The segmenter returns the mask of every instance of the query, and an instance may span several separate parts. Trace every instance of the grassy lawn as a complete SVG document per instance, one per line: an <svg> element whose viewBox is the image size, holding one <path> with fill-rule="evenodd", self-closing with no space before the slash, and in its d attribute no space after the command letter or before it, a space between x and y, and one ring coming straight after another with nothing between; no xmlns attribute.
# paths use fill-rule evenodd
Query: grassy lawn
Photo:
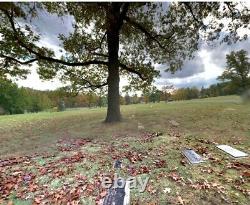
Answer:
<svg viewBox="0 0 250 205"><path fill-rule="evenodd" d="M186 204L245 204L249 203L250 187L250 169L249 158L235 160L217 149L215 144L227 144L244 151L250 154L250 106L242 104L238 96L228 96L178 102L130 105L121 107L124 120L120 123L107 125L102 122L105 117L106 108L82 109L74 109L63 112L28 114L8 116L0 116L0 204L39 204L43 203L54 204L65 204L70 201L70 204L97 204L107 192L100 185L102 176L114 176L112 165L115 159L122 159L123 167L119 174L123 176L151 176L145 192L141 193L136 189L131 190L131 204L145 205ZM189 165L180 153L184 147L194 149L206 159L204 163L193 166ZM162 132L160 136L150 134L154 132Z"/></svg>

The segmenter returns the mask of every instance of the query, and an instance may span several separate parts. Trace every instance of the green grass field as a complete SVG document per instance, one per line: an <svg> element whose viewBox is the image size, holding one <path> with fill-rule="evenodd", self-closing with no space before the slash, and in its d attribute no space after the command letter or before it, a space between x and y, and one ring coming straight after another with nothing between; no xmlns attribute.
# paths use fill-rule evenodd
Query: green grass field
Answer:
<svg viewBox="0 0 250 205"><path fill-rule="evenodd" d="M151 176L145 192L141 193L136 189L132 189L131 196L132 204L146 205L187 204L245 204L249 203L250 185L249 158L235 160L217 149L215 144L227 144L244 151L250 153L250 106L242 104L240 98L236 96L228 96L195 100L165 103L129 105L121 107L123 118L122 123L108 124L102 123L106 113L106 108L80 109L74 109L63 112L28 114L7 116L0 116L0 165L0 204L38 204L42 203L55 204L64 204L69 201L73 204L98 204L99 199L107 193L100 185L101 176L115 174L112 166L114 159L118 158L122 160L124 165L120 172L121 176ZM189 165L181 154L181 149L186 147L194 149L206 159L205 163L193 166ZM161 136L149 135L153 132L162 132Z"/></svg>

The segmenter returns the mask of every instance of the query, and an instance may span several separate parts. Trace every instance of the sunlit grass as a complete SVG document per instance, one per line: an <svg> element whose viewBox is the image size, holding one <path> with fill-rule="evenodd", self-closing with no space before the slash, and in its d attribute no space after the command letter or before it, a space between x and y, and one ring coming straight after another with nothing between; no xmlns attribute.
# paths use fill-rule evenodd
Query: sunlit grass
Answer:
<svg viewBox="0 0 250 205"><path fill-rule="evenodd" d="M42 151L53 150L53 145L59 138L66 137L79 138L79 137L103 140L109 140L114 136L118 136L125 137L126 135L133 136L137 136L139 132L150 131L156 131L167 132L170 126L169 121L173 119L180 124L178 130L187 134L194 134L202 137L217 138L223 142L228 142L240 139L246 142L245 146L249 146L250 127L249 129L250 113L250 106L241 104L240 98L236 96L229 96L225 97L221 97L166 103L164 102L158 103L130 105L121 106L123 117L123 122L111 125L103 123L106 112L106 108L91 108L73 109L63 112L44 112L31 114L0 116L0 143L1 147L0 154L4 155ZM142 129L138 129L138 124L142 125Z"/></svg>

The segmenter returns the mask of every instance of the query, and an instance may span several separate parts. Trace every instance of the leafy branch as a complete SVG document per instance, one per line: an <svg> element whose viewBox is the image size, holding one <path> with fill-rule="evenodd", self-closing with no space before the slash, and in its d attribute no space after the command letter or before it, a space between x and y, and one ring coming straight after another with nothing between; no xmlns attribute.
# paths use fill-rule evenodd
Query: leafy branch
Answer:
<svg viewBox="0 0 250 205"><path fill-rule="evenodd" d="M14 33L15 39L16 37L17 42L21 47L25 49L32 54L33 54L36 56L36 60L34 58L32 62L33 62L37 60L45 60L49 62L59 63L68 66L86 66L94 64L98 65L108 65L108 61L92 60L81 62L70 62L43 55L40 53L36 51L26 44L20 39L18 30L16 29L14 20L12 15L6 10L2 8L0 8L0 10L4 12L4 13L7 17L11 25L11 27ZM22 62L12 57L7 57L10 59L17 62Z"/></svg>

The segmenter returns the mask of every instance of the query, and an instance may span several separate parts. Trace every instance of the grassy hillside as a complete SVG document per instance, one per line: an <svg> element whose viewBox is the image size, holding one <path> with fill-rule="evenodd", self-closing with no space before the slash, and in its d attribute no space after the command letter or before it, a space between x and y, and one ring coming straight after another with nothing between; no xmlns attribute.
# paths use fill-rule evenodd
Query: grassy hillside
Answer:
<svg viewBox="0 0 250 205"><path fill-rule="evenodd" d="M246 204L250 193L249 180L249 158L235 160L221 152L214 146L218 144L228 144L250 153L250 106L242 104L240 98L236 96L221 97L177 102L150 104L143 104L122 106L123 122L115 124L106 124L102 123L106 113L106 108L84 109L77 109L56 113L44 113L4 116L0 116L0 159L8 159L0 162L0 171L2 178L2 190L5 190L1 199L3 204L11 201L15 203L30 204L35 202L62 203L69 200L84 204L95 204L106 191L100 187L100 176L113 174L112 164L115 158L122 159L124 166L120 174L124 176L150 176L150 180L145 192L139 193L137 189L132 190L132 204L209 204ZM186 147L193 148L206 159L206 163L196 166L189 166L181 154L181 149ZM32 176L28 184L19 181L26 175ZM152 132L162 132L161 136L151 135ZM73 196L69 198L70 194L70 190L74 190ZM15 188L14 183L19 185ZM25 153L26 157L22 157Z"/></svg>

